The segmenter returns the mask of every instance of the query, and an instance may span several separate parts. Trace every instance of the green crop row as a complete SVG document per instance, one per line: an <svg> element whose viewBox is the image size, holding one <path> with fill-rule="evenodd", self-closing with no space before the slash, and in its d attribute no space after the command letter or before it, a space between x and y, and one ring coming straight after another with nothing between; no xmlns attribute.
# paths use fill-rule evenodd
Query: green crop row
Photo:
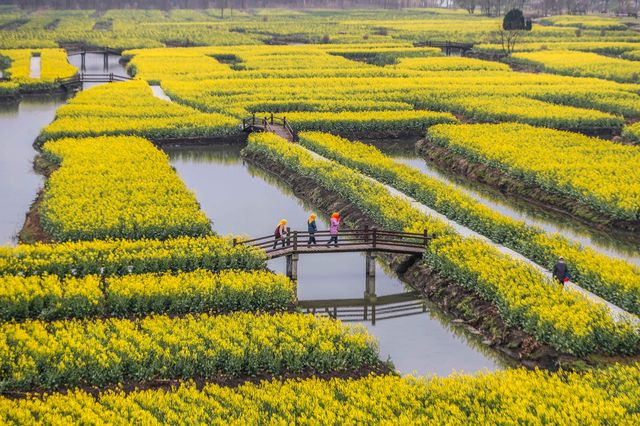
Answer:
<svg viewBox="0 0 640 426"><path fill-rule="evenodd" d="M0 247L0 275L8 274L29 275L49 274L61 276L84 276L92 274L117 275L137 273L172 271L192 271L199 268L217 271L224 269L238 269L245 270L265 268L266 264L264 252L242 245L233 246L230 239L213 236L205 237L182 237L163 240L144 239L136 240L99 240L50 244L35 244Z"/></svg>
<svg viewBox="0 0 640 426"><path fill-rule="evenodd" d="M101 424L126 425L137 423L148 425L175 424L293 424L308 425L331 424L359 425L488 424L510 424L637 425L640 419L637 408L640 397L640 369L637 365L614 367L587 373L554 373L514 369L472 376L459 374L448 377L434 377L427 379L402 378L393 376L371 376L356 380L335 378L330 380L314 379L263 382L259 384L248 383L233 388L210 384L201 389L191 382L170 390L108 391L95 397L83 391L48 395L40 398L16 399L0 398L0 422L7 425L58 424Z"/></svg>
<svg viewBox="0 0 640 426"><path fill-rule="evenodd" d="M12 390L50 389L79 386L102 386L127 380L142 381L152 379L195 378L210 378L220 375L235 377L267 373L273 374L309 370L321 372L361 367L378 364L378 352L376 344L363 328L351 328L329 318L318 318L312 315L282 313L257 315L249 313L235 313L228 315L213 316L202 314L172 318L162 315L146 317L139 320L116 319L100 320L71 320L50 322L30 321L18 324L6 323L0 326L0 393Z"/></svg>
<svg viewBox="0 0 640 426"><path fill-rule="evenodd" d="M54 275L34 276L27 277L12 275L0 276L0 321L31 319L53 320L63 318L79 318L95 316L120 316L158 314L182 314L200 312L265 311L287 309L295 304L295 284L283 275L278 275L265 271L239 271L227 270L216 273L204 269L191 272L177 273L154 273L107 277L92 275L80 278L70 277L64 279Z"/></svg>

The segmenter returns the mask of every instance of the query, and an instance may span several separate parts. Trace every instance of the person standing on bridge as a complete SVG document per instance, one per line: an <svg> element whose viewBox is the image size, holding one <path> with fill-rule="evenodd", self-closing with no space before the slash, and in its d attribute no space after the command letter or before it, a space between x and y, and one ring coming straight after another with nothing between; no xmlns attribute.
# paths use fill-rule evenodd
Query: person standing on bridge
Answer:
<svg viewBox="0 0 640 426"><path fill-rule="evenodd" d="M558 261L555 265L552 272L553 278L557 281L562 285L567 281L569 281L570 277L568 269L563 257L561 256Z"/></svg>
<svg viewBox="0 0 640 426"><path fill-rule="evenodd" d="M317 245L315 234L317 232L316 215L317 214L311 214L308 220L308 229L309 237L307 245L308 247L312 244Z"/></svg>
<svg viewBox="0 0 640 426"><path fill-rule="evenodd" d="M277 246L278 241L281 241L282 247L283 249L285 246L285 237L287 233L287 227L286 229L287 221L288 220L282 219L277 226L274 233L274 241L273 248L274 250Z"/></svg>
<svg viewBox="0 0 640 426"><path fill-rule="evenodd" d="M338 236L340 221L340 217L338 212L334 212L331 217L329 230L330 232L330 239L326 246L330 246L332 242L334 243L337 248L338 244Z"/></svg>

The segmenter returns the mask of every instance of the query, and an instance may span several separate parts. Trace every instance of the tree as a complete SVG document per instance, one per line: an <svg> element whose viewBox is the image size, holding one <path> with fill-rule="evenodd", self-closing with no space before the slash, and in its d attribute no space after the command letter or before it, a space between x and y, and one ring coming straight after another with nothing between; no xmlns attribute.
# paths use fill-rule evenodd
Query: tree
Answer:
<svg viewBox="0 0 640 426"><path fill-rule="evenodd" d="M498 32L504 54L508 56L514 51L517 40L524 31L530 31L532 26L531 21L525 19L522 11L518 9L511 9L505 16L503 20L502 27Z"/></svg>

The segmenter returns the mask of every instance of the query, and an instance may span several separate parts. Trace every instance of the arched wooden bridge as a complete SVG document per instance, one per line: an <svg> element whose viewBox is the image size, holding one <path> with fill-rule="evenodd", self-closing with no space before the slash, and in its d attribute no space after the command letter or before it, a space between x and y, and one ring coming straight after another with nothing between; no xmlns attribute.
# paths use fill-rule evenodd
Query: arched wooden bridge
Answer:
<svg viewBox="0 0 640 426"><path fill-rule="evenodd" d="M431 238L426 230L422 233L398 232L366 227L362 229L340 231L338 238L338 243L329 245L330 231L318 231L312 235L308 232L292 231L288 228L283 239L277 239L272 235L249 240L234 241L234 244L240 244L263 249L267 255L267 259L286 257L287 261L286 273L292 279L297 280L297 264L300 254L342 253L360 252L367 253L367 277L375 278L375 253L386 253L412 255L420 255L424 253ZM310 236L316 237L316 244L310 243Z"/></svg>

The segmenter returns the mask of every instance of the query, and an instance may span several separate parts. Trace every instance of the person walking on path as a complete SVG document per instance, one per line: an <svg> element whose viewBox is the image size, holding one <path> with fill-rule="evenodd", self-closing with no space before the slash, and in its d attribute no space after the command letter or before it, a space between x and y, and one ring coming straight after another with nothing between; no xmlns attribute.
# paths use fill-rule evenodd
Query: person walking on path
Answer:
<svg viewBox="0 0 640 426"><path fill-rule="evenodd" d="M310 246L312 244L317 245L315 234L317 232L316 215L317 214L311 214L308 220L308 229L309 237L308 241L307 246Z"/></svg>
<svg viewBox="0 0 640 426"><path fill-rule="evenodd" d="M568 281L570 277L569 275L568 268L565 262L563 257L561 256L558 261L555 265L553 269L553 278L557 281L562 285L564 285L565 281Z"/></svg>
<svg viewBox="0 0 640 426"><path fill-rule="evenodd" d="M277 246L278 241L281 241L282 247L283 249L285 246L285 236L287 232L286 226L287 224L287 220L283 219L282 219L277 226L274 233L274 241L273 248L274 250Z"/></svg>
<svg viewBox="0 0 640 426"><path fill-rule="evenodd" d="M332 242L334 243L337 248L338 244L338 234L340 222L340 218L339 213L335 212L331 215L329 231L330 231L330 239L328 243L327 242L327 246L330 246Z"/></svg>

